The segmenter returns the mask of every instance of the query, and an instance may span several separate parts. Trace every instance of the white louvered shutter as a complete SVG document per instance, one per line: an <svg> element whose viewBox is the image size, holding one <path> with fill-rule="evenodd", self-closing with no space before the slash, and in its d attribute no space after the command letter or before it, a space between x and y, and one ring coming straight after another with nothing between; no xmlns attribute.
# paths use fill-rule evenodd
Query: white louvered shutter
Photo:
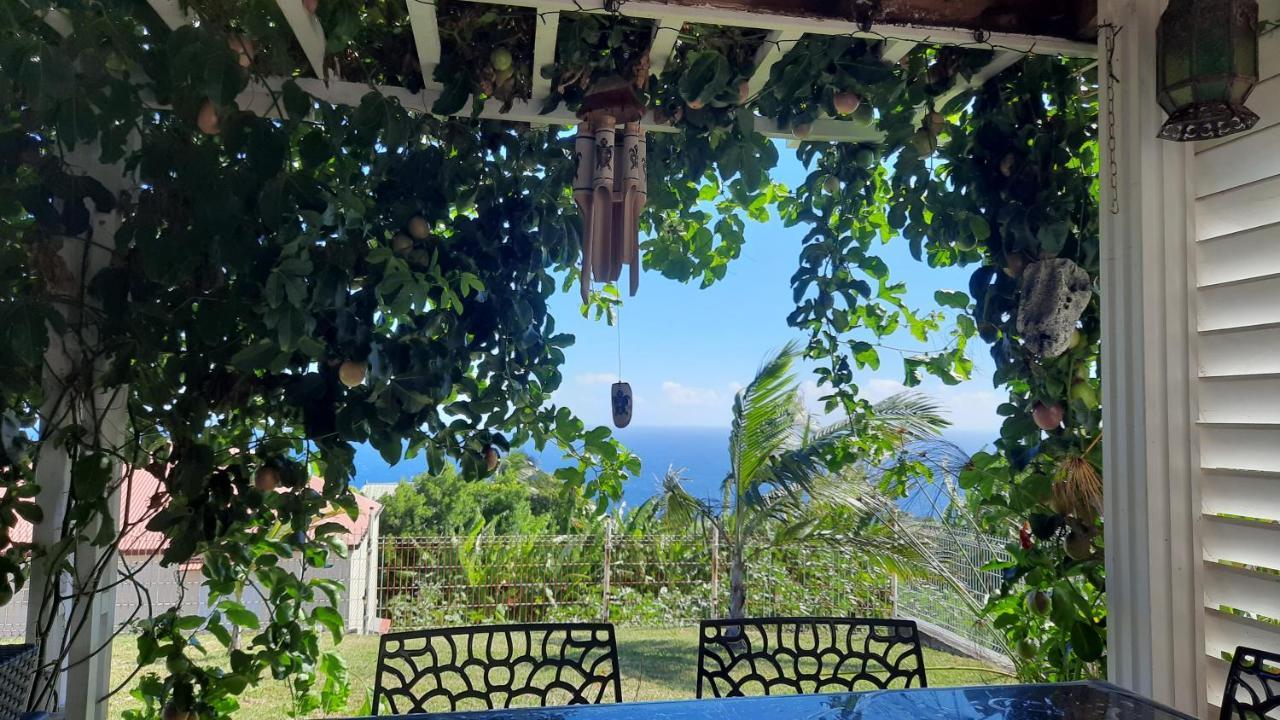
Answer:
<svg viewBox="0 0 1280 720"><path fill-rule="evenodd" d="M1197 264L1198 381L1200 444L1206 652L1208 656L1208 698L1214 712L1221 699L1230 654L1238 644L1280 651L1280 32L1270 32L1261 39L1261 81L1247 104L1263 118L1250 133L1198 144L1195 165ZM1262 18L1280 18L1280 0L1264 0L1259 4Z"/></svg>

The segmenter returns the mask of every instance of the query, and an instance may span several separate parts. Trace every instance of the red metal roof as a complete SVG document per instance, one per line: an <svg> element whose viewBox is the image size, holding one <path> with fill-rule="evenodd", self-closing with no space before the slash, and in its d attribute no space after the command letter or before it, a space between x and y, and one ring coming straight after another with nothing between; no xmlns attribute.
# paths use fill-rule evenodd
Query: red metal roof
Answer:
<svg viewBox="0 0 1280 720"><path fill-rule="evenodd" d="M147 522L166 505L168 497L160 478L143 469L137 469L126 481L122 490L122 525L125 529L120 545L120 553L127 555L149 555L163 549L168 541L162 533L146 529ZM381 510L381 504L353 490L360 514L353 520L343 511L335 509L315 522L337 522L346 528L344 539L348 548L357 545L368 533L371 521ZM22 518L10 531L10 541L17 543L32 543L32 525ZM309 485L318 492L323 484L322 478L312 478Z"/></svg>

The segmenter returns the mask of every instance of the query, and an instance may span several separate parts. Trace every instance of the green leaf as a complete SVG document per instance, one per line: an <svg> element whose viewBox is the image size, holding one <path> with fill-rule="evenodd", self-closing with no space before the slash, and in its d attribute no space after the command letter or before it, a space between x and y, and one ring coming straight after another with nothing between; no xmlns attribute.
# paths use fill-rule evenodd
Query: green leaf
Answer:
<svg viewBox="0 0 1280 720"><path fill-rule="evenodd" d="M260 621L256 614L246 608L240 603L233 600L223 600L218 606L218 610L222 612L234 626L251 629L257 629L260 625Z"/></svg>
<svg viewBox="0 0 1280 720"><path fill-rule="evenodd" d="M966 293L961 291L943 290L939 290L934 292L934 299L940 306L963 310L967 309L970 301L970 296Z"/></svg>
<svg viewBox="0 0 1280 720"><path fill-rule="evenodd" d="M321 605L315 608L312 612L311 616L313 621L318 622L329 630L335 643L341 640L344 628L344 622L342 616L338 611L331 607Z"/></svg>

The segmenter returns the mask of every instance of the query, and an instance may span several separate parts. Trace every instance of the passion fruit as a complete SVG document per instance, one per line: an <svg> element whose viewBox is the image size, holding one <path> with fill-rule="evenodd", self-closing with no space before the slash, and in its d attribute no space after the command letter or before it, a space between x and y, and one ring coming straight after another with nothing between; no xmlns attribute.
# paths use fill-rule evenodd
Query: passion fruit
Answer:
<svg viewBox="0 0 1280 720"><path fill-rule="evenodd" d="M834 176L828 176L824 181L824 187L828 194L837 195L841 189L841 184L839 179Z"/></svg>
<svg viewBox="0 0 1280 720"><path fill-rule="evenodd" d="M1080 561L1085 560L1091 557L1093 550L1091 540L1085 533L1072 530L1067 536L1064 542L1064 549L1068 557L1076 561Z"/></svg>
<svg viewBox="0 0 1280 720"><path fill-rule="evenodd" d="M256 472L254 478L254 485L256 489L264 493L274 492L280 484L281 478L281 474L277 468L270 466L262 466Z"/></svg>
<svg viewBox="0 0 1280 720"><path fill-rule="evenodd" d="M426 240L430 232L430 224L420 215L415 215L409 221L407 227L408 234L415 240Z"/></svg>
<svg viewBox="0 0 1280 720"><path fill-rule="evenodd" d="M1037 657L1038 649L1034 642L1025 638L1018 642L1016 647L1018 655L1024 660L1030 661Z"/></svg>
<svg viewBox="0 0 1280 720"><path fill-rule="evenodd" d="M908 142L919 157L926 157L930 155L936 150L936 139L934 135L927 130L922 128L913 133Z"/></svg>
<svg viewBox="0 0 1280 720"><path fill-rule="evenodd" d="M511 53L508 49L502 47L498 47L493 49L490 55L490 63L495 71L502 72L510 69L513 65L513 57Z"/></svg>
<svg viewBox="0 0 1280 720"><path fill-rule="evenodd" d="M688 107L693 110L699 110L705 107L705 102L698 98L696 98L687 102Z"/></svg>
<svg viewBox="0 0 1280 720"><path fill-rule="evenodd" d="M1012 153L1008 153L1003 156L999 164L999 170L1002 175L1007 178L1012 176L1016 163L1016 158Z"/></svg>
<svg viewBox="0 0 1280 720"><path fill-rule="evenodd" d="M228 37L228 47L237 54L240 66L247 69L251 66L256 51L255 46L252 40L241 35L237 34L233 34Z"/></svg>
<svg viewBox="0 0 1280 720"><path fill-rule="evenodd" d="M1088 409L1093 410L1100 407L1100 403L1097 391L1093 384L1087 380L1083 379L1077 379L1072 385L1070 391L1070 396L1072 400L1078 402Z"/></svg>
<svg viewBox="0 0 1280 720"><path fill-rule="evenodd" d="M1026 260L1024 256L1019 253L1015 252L1007 255L1005 264L1003 271L1007 276L1015 279L1021 277L1026 266Z"/></svg>
<svg viewBox="0 0 1280 720"><path fill-rule="evenodd" d="M197 119L197 125L201 132L210 136L217 136L220 132L220 119L216 108L212 102L206 99L201 106L198 112Z"/></svg>
<svg viewBox="0 0 1280 720"><path fill-rule="evenodd" d="M738 105L745 105L748 101L750 97L750 86L748 81L744 80L738 85Z"/></svg>
<svg viewBox="0 0 1280 720"><path fill-rule="evenodd" d="M1056 430L1062 423L1065 417L1065 411L1062 405L1058 403L1047 404L1039 401L1037 401L1032 409L1033 418L1035 423L1041 430L1048 431Z"/></svg>
<svg viewBox="0 0 1280 720"><path fill-rule="evenodd" d="M806 123L800 123L793 126L792 133L795 138L802 140L808 138L812 131L812 123Z"/></svg>
<svg viewBox="0 0 1280 720"><path fill-rule="evenodd" d="M852 92L842 92L836 94L833 99L833 105L838 114L845 115L850 115L856 111L861 103L860 96Z"/></svg>
<svg viewBox="0 0 1280 720"><path fill-rule="evenodd" d="M500 461L500 456L497 450L492 446L487 446L484 453L486 469L491 473L497 469Z"/></svg>
<svg viewBox="0 0 1280 720"><path fill-rule="evenodd" d="M394 253L400 256L405 256L413 250L414 246L414 241L410 236L404 233L398 233L392 238L391 246Z"/></svg>
<svg viewBox="0 0 1280 720"><path fill-rule="evenodd" d="M368 363L354 360L346 360L339 368L339 379L347 388L353 388L362 384L367 377Z"/></svg>
<svg viewBox="0 0 1280 720"><path fill-rule="evenodd" d="M1047 616L1051 610L1052 604L1052 599L1049 593L1039 590L1033 590L1028 592L1025 598L1025 604L1028 611L1040 616Z"/></svg>

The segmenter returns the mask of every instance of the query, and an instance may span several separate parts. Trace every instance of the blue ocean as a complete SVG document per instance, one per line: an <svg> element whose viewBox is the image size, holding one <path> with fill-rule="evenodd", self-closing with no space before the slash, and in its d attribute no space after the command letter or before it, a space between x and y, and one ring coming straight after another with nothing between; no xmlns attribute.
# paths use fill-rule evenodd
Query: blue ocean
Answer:
<svg viewBox="0 0 1280 720"><path fill-rule="evenodd" d="M680 471L685 480L685 488L697 497L719 499L721 483L728 470L728 429L701 427L633 427L615 431L616 435L642 462L642 473L628 481L624 489L624 502L633 508L659 491L662 476L670 469ZM376 450L368 446L360 446L356 456L357 484L394 482L426 471L425 457L403 460L394 466L388 466ZM989 445L996 435L991 431L959 431L947 432L946 437L968 453L973 453ZM553 470L564 461L557 450L549 448L539 453L528 447L526 451L546 470ZM900 504L914 514L927 515L934 513L934 504L924 497L907 497Z"/></svg>

